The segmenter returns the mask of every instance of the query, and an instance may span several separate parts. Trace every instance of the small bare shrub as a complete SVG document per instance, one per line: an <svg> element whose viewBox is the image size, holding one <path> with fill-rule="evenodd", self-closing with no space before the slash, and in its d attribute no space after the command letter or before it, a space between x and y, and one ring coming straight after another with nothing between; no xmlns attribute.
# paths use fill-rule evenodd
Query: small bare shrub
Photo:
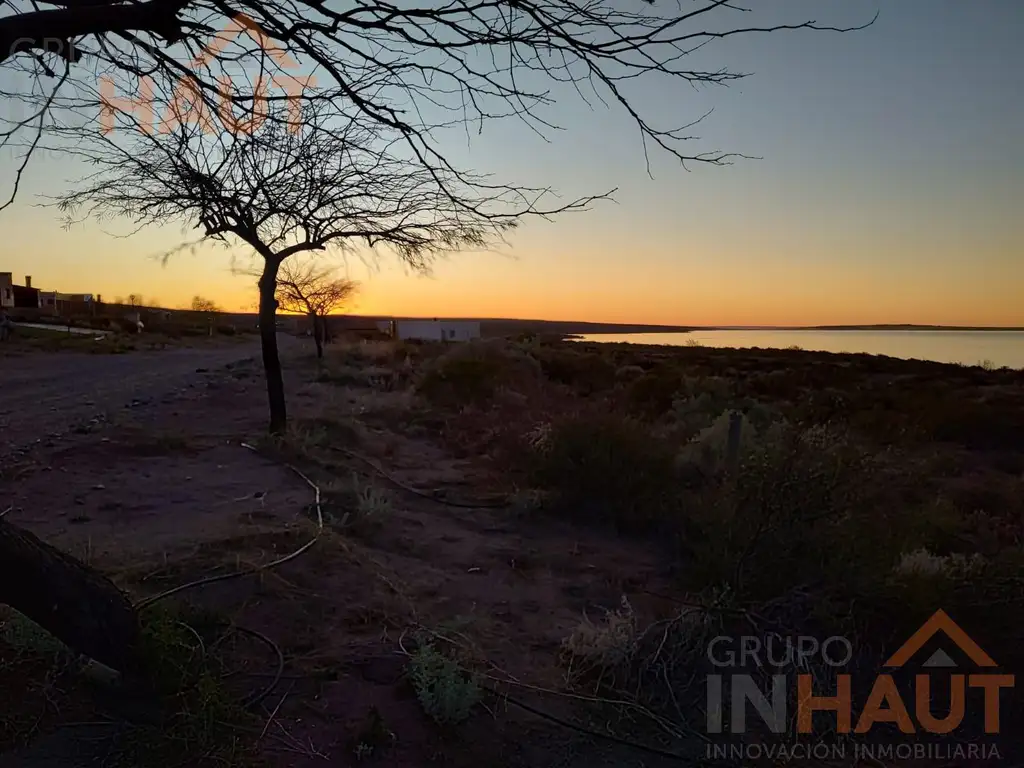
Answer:
<svg viewBox="0 0 1024 768"><path fill-rule="evenodd" d="M632 662L638 635L637 621L628 599L623 594L619 607L614 611L608 611L602 622L596 623L585 617L583 621L563 642L562 652L568 663L568 676L570 681L578 682L596 677L596 687L600 687L604 675Z"/></svg>
<svg viewBox="0 0 1024 768"><path fill-rule="evenodd" d="M370 521L377 521L392 513L392 497L389 492L373 484L360 481L358 476L353 475L353 489L356 501L356 509L360 519Z"/></svg>
<svg viewBox="0 0 1024 768"><path fill-rule="evenodd" d="M393 496L389 491L361 478L358 474L352 473L348 482L332 482L323 489L323 508L336 528L363 534L367 534L385 525L393 513Z"/></svg>
<svg viewBox="0 0 1024 768"><path fill-rule="evenodd" d="M716 593L710 590L706 598L712 607L683 606L676 615L646 626L640 625L627 599L623 597L619 608L606 614L602 622L593 622L587 619L562 643L562 658L567 668L566 677L570 689L592 696L639 705L662 737L667 732L685 739L691 727L689 723L702 717L700 709L705 703L704 675L709 671L706 659L708 643L723 630L719 617ZM626 714L625 724L634 739L640 726L635 710ZM613 721L610 713L601 719Z"/></svg>

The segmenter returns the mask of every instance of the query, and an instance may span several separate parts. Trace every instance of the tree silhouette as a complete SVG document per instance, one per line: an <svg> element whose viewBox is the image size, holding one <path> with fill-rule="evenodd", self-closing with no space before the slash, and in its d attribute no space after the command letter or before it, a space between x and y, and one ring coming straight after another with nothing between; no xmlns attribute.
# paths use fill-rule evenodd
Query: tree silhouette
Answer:
<svg viewBox="0 0 1024 768"><path fill-rule="evenodd" d="M550 110L555 103L577 98L582 105L618 109L633 121L645 149L658 146L677 160L722 165L739 154L695 149L693 128L704 116L680 117L676 125L658 126L637 90L645 83L659 87L659 104L683 104L690 88L731 84L747 74L700 61L716 43L733 38L791 30L847 31L868 26L820 24L810 19L790 18L776 7L744 8L726 0L695 0L685 3L662 0L468 0L391 2L380 0L329 3L318 0L252 0L235 7L213 0L10 0L0 8L0 71L10 71L0 91L6 102L19 104L24 114L4 124L0 140L22 151L9 199L14 199L25 167L55 111L70 110L94 126L100 110L137 114L139 106L125 106L124 98L195 101L192 118L238 125L237 109L248 120L297 120L298 100L328 104L338 124L353 118L393 132L408 158L442 176L441 189L464 184L444 144L451 128L468 135L495 121L514 119L523 130L551 137L558 127ZM255 72L254 82L239 84L239 71ZM303 89L315 74L317 89ZM282 114L272 106L293 106Z"/></svg>
<svg viewBox="0 0 1024 768"><path fill-rule="evenodd" d="M519 188L488 189L485 180L438 171L392 153L394 143L376 123L354 119L336 129L327 123L331 108L318 100L305 105L302 131L293 131L284 120L269 120L253 132L206 134L199 125L180 122L168 133L97 134L86 127L64 127L63 134L76 140L77 152L100 169L57 200L72 224L78 216L123 217L141 227L177 220L198 229L201 238L244 247L259 260L259 321L269 400L271 432L283 431L287 418L275 323L279 271L289 257L334 249L353 250L359 242L370 257L386 249L416 270L427 270L436 256L465 248L482 248L500 239L523 218L586 208L590 197L552 208L539 207L536 202L544 192Z"/></svg>
<svg viewBox="0 0 1024 768"><path fill-rule="evenodd" d="M327 338L327 316L339 309L355 295L359 285L354 281L335 277L333 269L321 267L315 260L307 259L300 262L295 256L281 265L277 280L277 295L278 306L281 311L306 315L310 319L318 360L323 358L323 345Z"/></svg>
<svg viewBox="0 0 1024 768"><path fill-rule="evenodd" d="M221 310L213 300L197 295L192 298L190 305L191 310L195 312L207 313L207 314L220 312Z"/></svg>

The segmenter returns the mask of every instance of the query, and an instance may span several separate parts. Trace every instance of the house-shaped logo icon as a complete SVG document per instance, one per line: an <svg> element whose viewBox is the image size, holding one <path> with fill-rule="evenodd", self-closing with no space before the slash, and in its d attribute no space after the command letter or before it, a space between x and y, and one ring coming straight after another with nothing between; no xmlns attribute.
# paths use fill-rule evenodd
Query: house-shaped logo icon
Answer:
<svg viewBox="0 0 1024 768"><path fill-rule="evenodd" d="M255 21L243 14L236 14L231 20L227 26L208 43L194 60L191 65L193 69L197 69L218 58L225 50L230 43L243 33L247 34L259 47L260 51L268 56L276 64L284 69L293 69L298 66L297 62L278 46L269 37Z"/></svg>
<svg viewBox="0 0 1024 768"><path fill-rule="evenodd" d="M902 667L933 637L941 631L978 667L989 668L998 666L996 662L955 623L941 608L927 620L885 663L886 667L895 668ZM952 668L958 666L947 653L939 649L922 665L927 668Z"/></svg>
<svg viewBox="0 0 1024 768"><path fill-rule="evenodd" d="M166 115L159 120L159 132L166 133L184 120L198 122L206 133L214 130L214 121L208 111L209 101L196 81L200 77L196 73L221 60L237 63L243 58L225 56L224 52L230 43L244 32L259 46L259 54L269 59L280 71L271 74L268 82L262 75L263 65L255 83L252 96L240 100L244 104L251 100L251 119L240 121L233 116L232 107L237 101L231 94L231 78L225 74L217 78L220 94L219 114L223 125L232 133L251 133L266 120L267 87L272 86L285 90L288 113L288 131L295 133L301 129L303 97L304 90L314 87L316 79L312 74L301 78L285 74L281 70L298 68L299 64L272 40L255 21L239 13L199 54L190 64L189 72L182 76L174 87ZM117 98L114 80L107 74L100 77L100 98L102 106L100 113L101 130L105 135L114 129L116 115L135 115L133 122L147 134L152 134L156 109L154 101L157 86L149 76L141 75L138 81L138 92L142 98Z"/></svg>

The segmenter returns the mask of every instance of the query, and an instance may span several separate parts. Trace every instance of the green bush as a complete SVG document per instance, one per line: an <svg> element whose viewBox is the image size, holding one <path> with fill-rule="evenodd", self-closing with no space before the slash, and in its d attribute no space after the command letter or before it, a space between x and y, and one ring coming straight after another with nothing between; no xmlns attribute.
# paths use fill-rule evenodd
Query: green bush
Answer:
<svg viewBox="0 0 1024 768"><path fill-rule="evenodd" d="M409 676L424 711L439 725L456 725L466 720L482 697L481 689L473 676L466 673L457 662L437 650L430 644L423 644L413 653L409 665Z"/></svg>

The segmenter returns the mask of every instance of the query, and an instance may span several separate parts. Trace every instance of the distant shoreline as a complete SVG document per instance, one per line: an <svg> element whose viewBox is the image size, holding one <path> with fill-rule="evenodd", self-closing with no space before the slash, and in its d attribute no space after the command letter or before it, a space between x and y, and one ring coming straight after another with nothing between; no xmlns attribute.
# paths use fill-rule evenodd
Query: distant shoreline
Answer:
<svg viewBox="0 0 1024 768"><path fill-rule="evenodd" d="M952 326L930 325L826 325L822 326L694 326L678 331L666 330L644 331L652 333L710 331L894 331L914 331L931 332L938 331L1011 332L1024 332L1024 326ZM590 334L605 333L604 331L599 332L591 331ZM610 331L606 333L619 333L619 331ZM621 333L634 333L631 331L625 331Z"/></svg>
<svg viewBox="0 0 1024 768"><path fill-rule="evenodd" d="M673 333L683 334L702 331L976 331L980 332L993 331L1024 332L1024 327L949 326L943 325L909 324L822 325L810 326L699 326L628 323L609 323L582 321L553 321L549 320L452 317L438 317L439 320L480 322L483 336L507 336L527 333L550 335L658 334ZM436 319L393 316L366 316L348 315L348 319L357 323L375 323L380 320L399 319Z"/></svg>
<svg viewBox="0 0 1024 768"><path fill-rule="evenodd" d="M824 331L832 330L843 331L847 330L856 331L981 331L1002 331L1017 332L1024 331L1024 327L1002 326L989 327L983 326L956 326L934 325L914 325L882 324L880 325L839 325L809 326L786 328L768 328L764 330L801 330Z"/></svg>

